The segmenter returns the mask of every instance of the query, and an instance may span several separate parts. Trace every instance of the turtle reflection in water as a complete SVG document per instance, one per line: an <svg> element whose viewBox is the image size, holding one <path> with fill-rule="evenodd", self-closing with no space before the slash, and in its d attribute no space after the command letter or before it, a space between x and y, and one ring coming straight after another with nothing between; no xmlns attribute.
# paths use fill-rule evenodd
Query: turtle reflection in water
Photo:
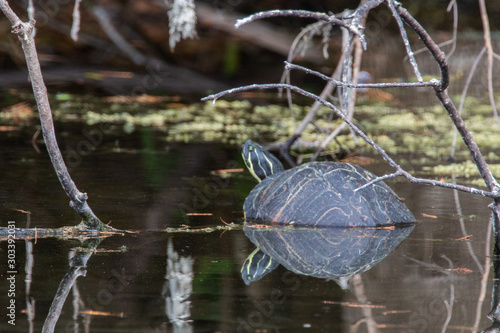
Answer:
<svg viewBox="0 0 500 333"><path fill-rule="evenodd" d="M255 235L255 228L245 228L245 232L258 248L246 260L242 269L242 276L246 284L257 280L281 264L295 272L314 272L312 276L331 278L352 275L364 271L379 261L391 251L408 235L412 228L405 228L391 236L392 232L387 231L394 241L386 240L386 236L376 238L371 243L389 250L383 255L366 250L367 254L361 258L355 257L358 240L342 240L347 234L343 228L354 227L385 227L397 224L411 225L415 218L390 187L383 182L378 182L357 191L357 189L377 177L360 166L344 163L322 162L310 162L286 171L276 157L254 142L248 139L241 154L250 172L259 182L246 199L244 205L245 219L277 223L282 225L304 227L336 227L328 231L310 230L306 233L299 233L293 238L283 231L277 236L263 236L259 238ZM342 269L340 274L336 269L335 258L345 263L359 261L365 265L352 270ZM311 270L300 266L314 262L314 253L320 253L324 259L320 261L328 265Z"/></svg>
<svg viewBox="0 0 500 333"><path fill-rule="evenodd" d="M294 273L328 279L347 277L366 271L375 265L387 256L409 235L414 228L414 224L392 228L358 228L354 227L314 228L301 227L297 228L278 227L264 228L255 227L255 225L247 224L244 229L246 236L258 247L247 259L242 268L242 276L245 283L249 284L261 278L273 270L280 264Z"/></svg>

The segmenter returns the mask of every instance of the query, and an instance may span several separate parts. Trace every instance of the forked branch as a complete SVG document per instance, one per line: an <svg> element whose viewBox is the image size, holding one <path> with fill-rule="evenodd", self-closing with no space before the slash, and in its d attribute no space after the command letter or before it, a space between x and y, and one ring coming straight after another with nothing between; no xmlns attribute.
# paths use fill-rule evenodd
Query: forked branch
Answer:
<svg viewBox="0 0 500 333"><path fill-rule="evenodd" d="M477 167L481 176L492 193L499 193L500 189L499 185L493 176L479 148L473 138L472 134L468 129L460 114L448 94L447 88L449 84L449 70L445 55L436 43L432 39L427 32L413 17L407 10L398 4L396 8L398 13L402 18L415 32L420 38L429 50L441 69L441 78L439 86L434 86L435 93L443 106L444 106L470 152L473 160Z"/></svg>
<svg viewBox="0 0 500 333"><path fill-rule="evenodd" d="M362 28L359 21L363 14L368 10L384 3L389 7L398 24L408 56L419 82L415 83L358 84L349 83L346 79L346 67L350 64L344 54L343 64L344 68L341 82L320 73L291 63L286 62L286 70L296 69L321 78L330 84L341 87L344 91L348 88L368 88L407 87L432 87L441 103L445 108L469 150L478 169L489 190L485 191L476 188L463 186L414 177L403 169L393 160L389 157L385 151L369 138L357 127L334 105L321 97L303 90L295 86L287 84L275 84L253 85L227 90L218 94L207 96L204 100L211 99L215 100L224 95L247 90L258 89L288 89L308 97L330 108L358 135L375 148L392 167L397 171L390 175L377 178L373 181L379 181L387 177L392 177L400 174L413 183L428 184L455 189L488 197L495 198L500 210L500 187L490 171L486 162L471 134L460 115L457 109L448 95L447 89L449 85L449 70L445 54L433 40L427 32L411 15L401 4L393 0L372 0L361 6L351 15L342 18L342 24L336 21L332 22L346 28L352 36L356 35L364 42L364 37L357 34L358 30ZM441 75L440 80L423 81L411 49L409 40L403 25L404 21L418 36L430 52L439 67ZM262 12L241 20L236 25L238 26L261 18L277 16L289 16L310 17L319 20L330 20L335 17L325 14L300 11L283 11Z"/></svg>

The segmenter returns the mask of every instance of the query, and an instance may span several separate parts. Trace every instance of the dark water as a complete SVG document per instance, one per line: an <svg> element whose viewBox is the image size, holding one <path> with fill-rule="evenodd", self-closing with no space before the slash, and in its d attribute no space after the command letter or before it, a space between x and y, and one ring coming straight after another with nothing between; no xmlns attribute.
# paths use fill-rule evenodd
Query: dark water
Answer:
<svg viewBox="0 0 500 333"><path fill-rule="evenodd" d="M230 178L219 178L211 170L244 168L237 149L214 144L167 144L151 130L142 130L126 136L115 136L95 128L84 129L59 124L59 141L77 186L90 195L89 203L99 218L117 228L139 230L134 234L113 236L103 240L87 261L85 276L79 276L65 301L55 332L472 332L484 330L492 324L486 315L490 312L494 271L492 263L489 200L461 193L455 198L453 191L410 184L401 179L390 183L419 221L407 239L375 267L343 282L343 288L336 281L298 275L280 267L247 287L239 274L242 264L255 247L241 230L206 233L166 233L160 229L185 225L199 228L231 222L242 223L242 203L255 184L248 172L232 173ZM40 332L62 279L69 270L69 257L86 245L78 240L40 239L16 242L16 273L10 281L6 240L0 244L0 332ZM0 179L1 227L13 220L16 227L25 227L28 221L31 227L46 228L77 224L80 218L70 209L40 141L41 154L35 151L30 142L34 129L1 133L2 149L0 153L2 175ZM9 324L6 310L11 299L15 299L15 326ZM384 173L384 166L376 164L366 167L377 174ZM28 301L35 315L30 320L27 314ZM186 213L208 213L212 215L186 216ZM13 280L16 295L9 295Z"/></svg>

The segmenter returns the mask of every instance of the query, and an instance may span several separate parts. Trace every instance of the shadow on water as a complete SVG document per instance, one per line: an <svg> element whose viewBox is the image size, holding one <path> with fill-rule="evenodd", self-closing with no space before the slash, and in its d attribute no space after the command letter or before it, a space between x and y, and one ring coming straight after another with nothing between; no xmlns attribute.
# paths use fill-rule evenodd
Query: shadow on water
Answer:
<svg viewBox="0 0 500 333"><path fill-rule="evenodd" d="M165 232L163 228L188 226L197 229L232 222L242 223L244 199L256 184L245 171L237 150L214 144L166 145L150 129L125 137L105 134L92 149L74 136L65 134L76 130L64 125L60 144L67 154L74 150L72 170L75 180L89 195L93 208L102 220L112 218L111 224L116 228L142 230L136 233L111 236L100 241L41 238L15 241L15 266L9 268L7 260L0 260L2 307L7 310L0 321L0 332L40 332L45 322L57 314L55 332L298 332L411 332L480 331L492 326L491 319L498 318L497 271L492 269L490 216L486 199L436 188L410 185L404 182L388 182L418 219L415 226L390 240L383 235L393 231L374 229L326 236L316 231L315 236L286 234L288 244L294 244L292 248L306 247L305 237L319 249L321 239L329 240L337 238L340 247L348 250L351 255L365 253L366 260L359 259L353 276L339 285L335 281L297 274L298 269L280 259L280 265L259 280L247 286L241 277L241 268L256 246L247 237L249 228L207 233ZM29 133L1 132L4 148L0 154L3 165L3 176L0 180L2 227L10 221L18 228L26 227L27 216L31 227L57 227L77 224L76 217L69 208L45 153L37 154L26 139ZM0 243L0 255L8 259L9 241ZM249 237L265 237L266 230L251 229L258 235ZM374 165L368 168L378 175L385 170ZM495 306L489 317L492 293ZM14 311L8 309L13 299ZM352 242L347 234L355 235ZM312 256L306 263L313 264Z"/></svg>

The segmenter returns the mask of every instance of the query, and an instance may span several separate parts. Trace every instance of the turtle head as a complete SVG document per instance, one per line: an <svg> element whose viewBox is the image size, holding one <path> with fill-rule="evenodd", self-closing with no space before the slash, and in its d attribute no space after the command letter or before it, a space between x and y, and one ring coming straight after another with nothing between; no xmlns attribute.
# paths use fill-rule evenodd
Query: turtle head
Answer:
<svg viewBox="0 0 500 333"><path fill-rule="evenodd" d="M284 166L277 158L262 147L258 144L250 140L247 140L243 148L242 155L244 161L251 174L260 182L265 178L270 175L274 174L280 171L284 170Z"/></svg>
<svg viewBox="0 0 500 333"><path fill-rule="evenodd" d="M247 285L260 279L272 271L279 266L279 263L263 252L257 247L248 257L245 261L242 267L241 272L242 278L245 284Z"/></svg>

